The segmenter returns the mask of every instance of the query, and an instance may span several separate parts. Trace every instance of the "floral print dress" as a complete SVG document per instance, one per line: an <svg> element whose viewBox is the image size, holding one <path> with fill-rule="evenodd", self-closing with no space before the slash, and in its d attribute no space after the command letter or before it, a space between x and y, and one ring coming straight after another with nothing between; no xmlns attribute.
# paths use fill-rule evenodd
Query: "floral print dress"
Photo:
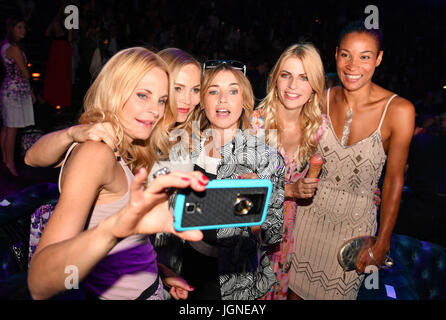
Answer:
<svg viewBox="0 0 446 320"><path fill-rule="evenodd" d="M268 247L268 255L274 271L276 275L276 283L272 286L267 294L260 299L264 300L287 300L289 276L288 273L290 266L289 255L293 250L294 239L293 234L295 224L297 208L296 198L285 198L284 205L284 212L283 233L282 242L274 246ZM278 150L284 159L285 163L285 184L291 184L306 176L309 167L309 163L301 163L299 156L299 147L292 157L288 157L283 147L279 143ZM256 134L264 129L264 124L263 109L259 109L254 111L251 117L251 124ZM318 142L325 131L327 127L327 117L323 114L323 122L316 134L316 142Z"/></svg>
<svg viewBox="0 0 446 320"><path fill-rule="evenodd" d="M5 41L0 50L0 56L6 71L4 79L0 89L0 104L2 111L3 124L5 127L16 128L22 128L34 125L34 116L31 92L31 87L29 82L23 75L16 62L11 58L6 55L6 50L12 45ZM22 51L25 63L27 62L26 57Z"/></svg>

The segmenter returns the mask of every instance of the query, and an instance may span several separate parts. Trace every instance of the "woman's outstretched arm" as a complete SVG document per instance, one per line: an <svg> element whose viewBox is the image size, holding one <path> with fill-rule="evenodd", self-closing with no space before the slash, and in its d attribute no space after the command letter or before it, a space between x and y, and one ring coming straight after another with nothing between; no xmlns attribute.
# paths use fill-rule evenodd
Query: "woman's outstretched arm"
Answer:
<svg viewBox="0 0 446 320"><path fill-rule="evenodd" d="M28 165L34 167L41 167L58 166L63 159L65 153L73 142L84 142L88 140L95 141L104 141L112 150L115 148L115 144L113 130L109 123L99 123L97 124L90 124L78 125L50 133L40 138L26 153L24 161Z"/></svg>
<svg viewBox="0 0 446 320"><path fill-rule="evenodd" d="M65 271L68 266L75 266L80 282L108 252L122 239L134 234L150 234L160 232L171 232L184 239L194 241L202 239L202 233L198 231L176 232L173 227L173 218L168 208L168 194L164 191L168 188L185 188L190 186L197 191L203 191L206 187L198 182L203 175L197 172L189 173L183 173L175 172L155 179L147 189L143 190L143 185L147 178L147 171L143 169L136 175L130 189L131 194L129 203L114 215L101 221L96 227L83 231L88 216L100 190L112 185L116 175L115 166L119 165L110 149L102 143L88 142L75 148L65 164L62 180L62 190L60 198L55 210L47 225L31 262L28 275L28 283L31 294L34 299L46 299L65 290L65 281L67 277Z"/></svg>

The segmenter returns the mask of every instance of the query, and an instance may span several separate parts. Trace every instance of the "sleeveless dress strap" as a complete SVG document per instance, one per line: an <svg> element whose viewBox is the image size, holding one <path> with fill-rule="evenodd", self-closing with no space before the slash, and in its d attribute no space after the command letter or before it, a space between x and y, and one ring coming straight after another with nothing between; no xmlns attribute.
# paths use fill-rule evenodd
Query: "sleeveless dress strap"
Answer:
<svg viewBox="0 0 446 320"><path fill-rule="evenodd" d="M399 95L395 94L388 100L388 101L386 105L380 120L379 127L378 125L377 131L379 131L381 127L383 121L389 105L392 100L397 96Z"/></svg>
<svg viewBox="0 0 446 320"><path fill-rule="evenodd" d="M62 172L64 168L66 161L69 156L71 152L78 143L76 142L72 144L67 151L61 167L60 170L58 181L58 189L60 193L61 191L61 182Z"/></svg>

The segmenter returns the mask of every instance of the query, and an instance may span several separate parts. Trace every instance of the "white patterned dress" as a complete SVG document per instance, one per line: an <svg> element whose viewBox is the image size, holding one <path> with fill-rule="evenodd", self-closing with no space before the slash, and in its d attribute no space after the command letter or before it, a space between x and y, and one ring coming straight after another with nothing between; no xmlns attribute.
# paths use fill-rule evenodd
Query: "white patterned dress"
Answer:
<svg viewBox="0 0 446 320"><path fill-rule="evenodd" d="M337 259L337 253L340 247L345 241L358 236L375 235L377 230L376 208L373 201L373 197L386 160L386 155L383 147L380 129L389 104L394 97L390 98L385 108L377 129L368 137L352 145L343 146L335 134L329 115L329 90L327 92L327 103L328 128L319 142L318 149L325 161L323 166L317 191L312 202L309 206L298 206L294 236L294 251L291 264L289 288L302 298L310 300L355 300L364 277L359 275L354 271L344 273Z"/></svg>

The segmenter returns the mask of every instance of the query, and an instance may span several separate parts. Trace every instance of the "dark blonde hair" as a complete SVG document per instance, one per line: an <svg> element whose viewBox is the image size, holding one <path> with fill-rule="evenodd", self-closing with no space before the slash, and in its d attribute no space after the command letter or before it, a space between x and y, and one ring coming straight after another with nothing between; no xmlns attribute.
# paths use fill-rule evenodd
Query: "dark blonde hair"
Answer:
<svg viewBox="0 0 446 320"><path fill-rule="evenodd" d="M193 111L191 116L188 121L179 127L180 129L184 128L192 139L201 139L201 133L210 127L210 123L205 114L204 101L204 97L213 80L219 72L228 71L234 75L240 87L242 95L242 107L243 109L241 123L241 129L252 129L250 123L250 118L253 112L254 106L254 96L251 84L246 76L239 70L233 68L226 64L222 64L214 68L205 71L201 81L200 101L200 105ZM200 137L191 135L197 131L200 133ZM193 143L189 145L189 150L192 151ZM198 129L193 127L198 124Z"/></svg>
<svg viewBox="0 0 446 320"><path fill-rule="evenodd" d="M195 65L198 69L201 75L201 65L193 56L186 52L180 49L176 48L167 48L158 52L158 54L167 64L169 68L172 77L172 81L170 83L170 92L174 93L174 83L182 67L189 65ZM172 94L171 104L172 104L175 117L177 117L178 109L176 106L175 94ZM191 112L186 122L190 118Z"/></svg>
<svg viewBox="0 0 446 320"><path fill-rule="evenodd" d="M197 111L198 112L204 111L204 99L206 92L210 86L213 80L219 72L228 71L232 73L235 77L241 89L242 97L242 104L243 112L241 121L242 121L241 129L247 129L251 128L250 122L249 120L253 111L254 107L254 96L251 84L246 76L239 70L235 69L230 66L226 64L222 64L214 68L210 69L205 72L202 78L202 84L200 94L200 105ZM203 129L208 128L210 124L206 117L203 118L205 125ZM197 120L196 118L193 119Z"/></svg>
<svg viewBox="0 0 446 320"><path fill-rule="evenodd" d="M165 108L164 115L158 122L147 139L143 141L135 141L131 143L126 137L118 115L141 79L152 69L157 67L165 71L170 82L171 76L166 63L156 54L142 47L133 47L121 51L114 55L105 65L87 92L84 101L85 111L80 118L79 123L84 124L110 122L115 132L118 141L116 146L124 160L134 173L144 166L149 172L154 162L167 155L169 146L168 133L175 121L170 102L171 96L170 92Z"/></svg>
<svg viewBox="0 0 446 320"><path fill-rule="evenodd" d="M282 53L272 70L267 85L267 96L260 102L258 109L263 108L263 113L265 121L265 129L266 133L265 138L267 143L270 143L268 133L272 129L277 129L280 142L281 128L278 121L277 110L281 103L277 91L277 80L280 74L281 69L286 59L290 57L295 57L301 60L310 85L313 91L309 99L302 108L299 119L295 119L303 124L302 137L299 156L303 164L308 161L316 149L317 144L315 139L316 133L322 123L322 118L321 105L323 97L323 92L325 88L325 81L323 64L319 53L315 46L310 43L299 43L290 46Z"/></svg>

